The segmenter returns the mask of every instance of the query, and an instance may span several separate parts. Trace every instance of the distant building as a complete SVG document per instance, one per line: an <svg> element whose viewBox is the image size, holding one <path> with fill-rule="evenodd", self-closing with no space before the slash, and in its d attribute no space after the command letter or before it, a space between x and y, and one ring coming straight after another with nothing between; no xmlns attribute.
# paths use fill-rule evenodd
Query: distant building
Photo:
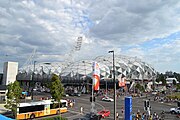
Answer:
<svg viewBox="0 0 180 120"><path fill-rule="evenodd" d="M2 85L7 85L12 82L12 83L16 80L16 76L18 72L18 63L16 62L5 62L4 65L3 74L3 78Z"/></svg>
<svg viewBox="0 0 180 120"><path fill-rule="evenodd" d="M4 101L5 100L6 90L6 85L0 85L0 101Z"/></svg>
<svg viewBox="0 0 180 120"><path fill-rule="evenodd" d="M7 90L7 85L12 82L12 83L16 80L16 76L18 72L18 63L16 62L5 62L4 65L3 74L0 74L0 101L5 100L5 98Z"/></svg>
<svg viewBox="0 0 180 120"><path fill-rule="evenodd" d="M173 81L176 81L174 82L179 83L176 78L166 78L166 83L169 84L173 84Z"/></svg>

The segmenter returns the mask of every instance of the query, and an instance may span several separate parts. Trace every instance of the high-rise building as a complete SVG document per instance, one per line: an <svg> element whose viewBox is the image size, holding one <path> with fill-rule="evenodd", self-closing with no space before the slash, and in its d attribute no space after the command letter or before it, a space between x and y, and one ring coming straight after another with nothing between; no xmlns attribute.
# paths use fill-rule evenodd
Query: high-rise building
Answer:
<svg viewBox="0 0 180 120"><path fill-rule="evenodd" d="M16 76L18 72L18 62L5 62L4 65L3 74L3 78L2 85L7 85L12 82L12 83L16 80Z"/></svg>

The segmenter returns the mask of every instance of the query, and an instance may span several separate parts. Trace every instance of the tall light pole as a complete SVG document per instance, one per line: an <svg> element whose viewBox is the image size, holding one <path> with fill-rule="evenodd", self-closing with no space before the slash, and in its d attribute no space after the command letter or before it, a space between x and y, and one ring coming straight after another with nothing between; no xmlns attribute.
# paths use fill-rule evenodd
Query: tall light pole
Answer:
<svg viewBox="0 0 180 120"><path fill-rule="evenodd" d="M42 74L41 79L42 77L41 83L42 81L41 85L43 83L44 77L44 73L43 66L41 66L41 70Z"/></svg>
<svg viewBox="0 0 180 120"><path fill-rule="evenodd" d="M114 60L114 50L110 51L107 52L109 53L113 53L113 76L114 90L114 120L116 120L116 87L115 74L115 67L114 63L115 65Z"/></svg>
<svg viewBox="0 0 180 120"><path fill-rule="evenodd" d="M48 77L46 82L48 82L48 81L50 78L51 68L48 70L49 74L48 72ZM51 63L49 62L45 63L42 63L46 65L51 65Z"/></svg>
<svg viewBox="0 0 180 120"><path fill-rule="evenodd" d="M34 77L35 67L35 63L38 61L34 61L34 64L32 77L32 86L31 95L31 99L34 100L33 95L34 83Z"/></svg>

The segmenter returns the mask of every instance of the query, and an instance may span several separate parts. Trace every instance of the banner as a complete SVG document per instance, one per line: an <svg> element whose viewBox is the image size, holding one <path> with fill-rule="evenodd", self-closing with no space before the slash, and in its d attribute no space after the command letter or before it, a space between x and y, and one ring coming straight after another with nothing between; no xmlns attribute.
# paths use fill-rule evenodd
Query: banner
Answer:
<svg viewBox="0 0 180 120"><path fill-rule="evenodd" d="M97 62L93 62L93 86L94 90L99 90L100 78L100 70L99 66Z"/></svg>
<svg viewBox="0 0 180 120"><path fill-rule="evenodd" d="M118 79L119 83L119 87L124 87L126 84L126 78L122 73Z"/></svg>

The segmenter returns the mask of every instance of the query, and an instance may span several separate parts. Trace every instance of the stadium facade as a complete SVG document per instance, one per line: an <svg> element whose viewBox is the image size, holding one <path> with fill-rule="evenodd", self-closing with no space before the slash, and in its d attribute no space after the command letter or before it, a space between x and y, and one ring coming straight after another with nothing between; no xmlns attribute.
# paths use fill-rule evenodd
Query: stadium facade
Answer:
<svg viewBox="0 0 180 120"><path fill-rule="evenodd" d="M40 81L44 82L44 81L49 79L53 73L59 75L62 79L64 83L75 83L88 78L91 79L92 73L92 62L95 61L99 63L100 69L101 75L100 73L101 79L101 80L108 79L106 80L111 80L112 76L113 66L112 62L113 62L112 56L99 56L91 60L81 60L67 64L63 62L59 62L43 63L45 62L39 63L38 62L34 65L30 65L20 68L17 78L19 80L32 80L32 75L34 71L34 77L35 81ZM125 76L128 81L139 80L137 81L143 80L150 81L154 79L156 79L156 74L157 74L154 68L148 64L135 57L131 57L119 55L115 57L115 71L116 79L117 79L122 76Z"/></svg>

